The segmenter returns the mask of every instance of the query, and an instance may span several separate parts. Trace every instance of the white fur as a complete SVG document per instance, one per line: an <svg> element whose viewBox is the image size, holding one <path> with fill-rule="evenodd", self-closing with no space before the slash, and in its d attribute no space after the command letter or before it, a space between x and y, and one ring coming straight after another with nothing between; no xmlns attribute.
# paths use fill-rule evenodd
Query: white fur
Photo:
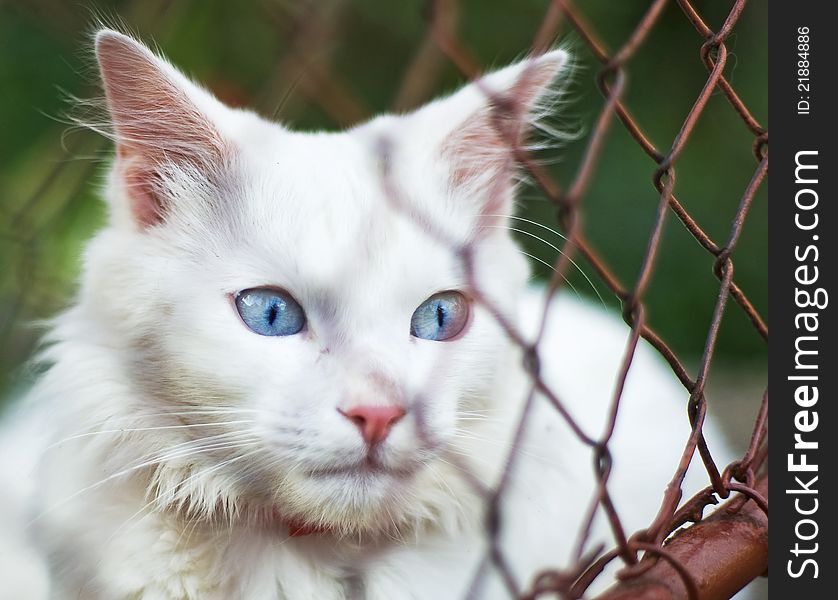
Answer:
<svg viewBox="0 0 838 600"><path fill-rule="evenodd" d="M449 178L457 154L440 152L441 145L486 104L485 89L508 92L530 64L552 69L550 78L523 92L531 112L567 58L559 50L501 71L409 116L381 118L344 133L295 133L245 112L226 108L157 58L162 75L178 86L223 138L231 154L212 179L188 164L158 164L169 205L162 224L139 227L125 206L128 190L115 167L107 191L113 219L88 246L81 289L75 306L56 319L43 360L52 365L9 430L40 432L7 440L5 461L32 465L28 491L0 513L17 515L4 538L21 548L24 534L31 536L49 570L50 599L342 599L361 586L370 600L459 598L464 594L485 548L483 502L459 468L488 488L496 483L529 386L519 352L485 308L475 303L466 335L450 342L421 341L408 335L411 313L435 291L468 288L460 259L423 223L475 251L475 277L482 293L531 338L543 302L539 291L527 289L528 267L506 228L478 226L494 177L511 177L501 190L504 210L512 210L511 173L491 173L451 186ZM537 396L502 509L502 545L522 585L547 566L566 566L593 487L591 454L544 398ZM655 354L641 343L630 371L613 444L615 466L610 489L629 532L650 523L687 437L686 393ZM581 301L563 297L555 302L540 353L544 375L590 435L600 435L628 332L618 319ZM278 285L291 292L308 314L308 331L289 337L259 337L241 324L228 295L261 285ZM336 410L356 403L398 401L409 407L382 447L382 464L411 474L311 475L310 471L353 466L366 452L356 428ZM322 526L331 532L289 538L288 520ZM382 186L381 140L389 142L388 174L396 190ZM505 598L496 575L488 575L481 598ZM31 599L44 597L44 581L29 575ZM0 578L9 582L21 570L0 559ZM725 454L710 422L704 427L714 448ZM610 543L607 530L598 523L593 540ZM31 557L12 551L21 563L40 568Z"/></svg>

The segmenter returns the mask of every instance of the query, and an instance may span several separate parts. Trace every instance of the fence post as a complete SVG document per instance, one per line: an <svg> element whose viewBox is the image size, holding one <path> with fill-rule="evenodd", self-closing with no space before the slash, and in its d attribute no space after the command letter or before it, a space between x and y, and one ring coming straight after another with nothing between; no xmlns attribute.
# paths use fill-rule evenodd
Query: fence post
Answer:
<svg viewBox="0 0 838 600"><path fill-rule="evenodd" d="M664 545L664 549L687 569L696 581L699 594L698 600L726 600L756 577L766 573L768 565L768 516L755 502L742 495L737 495L704 520L678 532ZM685 600L689 597L682 578L667 561L659 559L656 564L639 577L622 581L613 586L595 600ZM758 480L755 489L764 497L768 496L768 474Z"/></svg>

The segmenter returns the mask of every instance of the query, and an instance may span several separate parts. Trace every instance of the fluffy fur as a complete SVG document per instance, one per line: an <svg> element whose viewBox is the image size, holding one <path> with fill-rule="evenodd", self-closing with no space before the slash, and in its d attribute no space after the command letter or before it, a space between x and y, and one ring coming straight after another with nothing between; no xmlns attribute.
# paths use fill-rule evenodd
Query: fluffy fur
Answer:
<svg viewBox="0 0 838 600"><path fill-rule="evenodd" d="M410 337L410 314L437 291L478 287L508 321L532 338L543 301L528 286L528 265L506 227L513 208L514 163L509 151L555 97L552 86L568 63L560 49L510 66L408 115L382 117L343 133L295 133L246 111L229 109L129 37L102 30L96 44L118 153L106 189L111 221L86 248L81 290L74 306L56 319L44 357L50 368L8 428L5 456L15 456L15 495L0 513L16 515L4 530L3 581L21 581L16 597L65 599L221 600L436 599L462 597L485 550L483 500L475 488L495 486L529 388L520 352L485 306L475 301L465 334L444 343ZM537 396L501 511L501 542L522 584L544 567L566 565L593 486L591 455L545 398ZM683 390L651 351L642 344L631 367L614 442L615 469L610 488L628 528L649 523L688 434ZM602 429L628 330L617 319L576 299L556 300L540 349L545 377L592 436ZM307 313L308 329L292 337L261 337L242 325L230 297L241 290L269 284L289 290ZM364 468L366 450L356 427L337 410L361 403L401 403L408 412L377 451L378 470ZM488 573L478 597L505 598L498 576ZM473 281L454 248L472 249ZM607 532L597 524L594 540L608 541Z"/></svg>

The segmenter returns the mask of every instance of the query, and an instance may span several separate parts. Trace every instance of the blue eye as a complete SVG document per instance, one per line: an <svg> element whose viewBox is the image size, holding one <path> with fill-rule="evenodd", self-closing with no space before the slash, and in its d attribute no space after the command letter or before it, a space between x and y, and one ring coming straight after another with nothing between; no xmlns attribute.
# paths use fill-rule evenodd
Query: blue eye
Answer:
<svg viewBox="0 0 838 600"><path fill-rule="evenodd" d="M295 334L302 330L306 322L305 313L298 303L286 292L272 288L254 288L241 291L235 297L236 308L241 318L248 328L259 335L268 336L287 336Z"/></svg>
<svg viewBox="0 0 838 600"><path fill-rule="evenodd" d="M422 339L442 341L452 338L461 332L465 326L468 319L469 307L467 299L460 292L448 291L433 295L417 308L411 319L411 335Z"/></svg>

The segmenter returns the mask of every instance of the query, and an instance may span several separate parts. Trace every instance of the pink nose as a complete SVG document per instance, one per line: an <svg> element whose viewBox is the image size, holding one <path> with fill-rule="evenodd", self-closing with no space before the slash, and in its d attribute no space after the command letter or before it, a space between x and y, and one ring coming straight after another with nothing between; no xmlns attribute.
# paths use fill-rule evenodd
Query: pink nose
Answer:
<svg viewBox="0 0 838 600"><path fill-rule="evenodd" d="M383 441L388 435L393 425L403 417L406 412L404 408L397 406L356 406L346 411L338 410L358 427L364 440L369 446L373 446Z"/></svg>

